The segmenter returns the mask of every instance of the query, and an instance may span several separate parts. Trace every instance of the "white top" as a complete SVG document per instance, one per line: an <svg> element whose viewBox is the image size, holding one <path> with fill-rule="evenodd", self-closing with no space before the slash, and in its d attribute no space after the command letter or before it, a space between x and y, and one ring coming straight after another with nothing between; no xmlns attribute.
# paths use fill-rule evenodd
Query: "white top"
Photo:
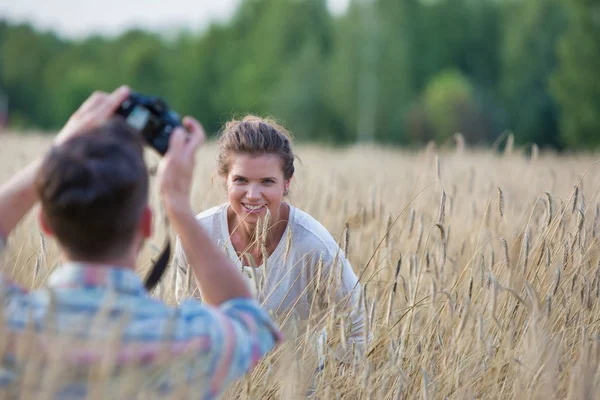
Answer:
<svg viewBox="0 0 600 400"><path fill-rule="evenodd" d="M199 213L196 218L203 227L236 264L247 278L255 295L263 307L272 312L280 318L286 318L290 313L301 320L306 320L318 310L328 310L328 302L334 301L336 316L341 316L345 310L349 312L349 317L352 321L352 328L348 338L358 344L363 342L364 334L364 314L361 302L361 288L349 262L329 232L316 220L308 214L290 205L288 224L278 245L265 263L255 268L243 265L230 240L227 215L228 202ZM185 278L187 263L183 249L178 238L176 246L174 261L178 294L190 288L185 288Z"/></svg>

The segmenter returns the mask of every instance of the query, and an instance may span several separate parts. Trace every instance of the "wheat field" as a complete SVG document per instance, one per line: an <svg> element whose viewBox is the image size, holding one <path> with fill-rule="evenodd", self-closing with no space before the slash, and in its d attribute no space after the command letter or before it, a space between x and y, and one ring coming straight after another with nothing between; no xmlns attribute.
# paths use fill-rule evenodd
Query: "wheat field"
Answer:
<svg viewBox="0 0 600 400"><path fill-rule="evenodd" d="M318 219L339 240L363 285L368 331L372 338L365 354L356 353L350 362L340 363L327 349L325 368L316 374L315 334L326 327L329 349L346 345L344 317L331 310L300 327L280 320L288 340L258 365L248 377L239 381L226 392L224 398L323 399L522 399L597 399L600 385L600 168L593 154L563 154L523 150L509 145L502 151L457 147L405 150L367 146L337 149L298 145L295 150L299 158L289 201ZM60 261L55 244L40 234L33 212L12 234L2 260L2 273L29 288L39 287ZM226 200L224 188L215 171L216 146L210 142L199 151L192 206L198 212ZM27 136L7 135L0 137L0 180L4 180L47 148L50 139L32 134ZM154 188L151 201L156 212L156 237L143 248L139 274L144 274L163 243L165 228ZM122 398L152 398L151 392L145 390L147 377L134 372L136 390L118 392ZM174 278L169 274L152 294L173 303ZM107 398L104 387L97 384L90 398ZM39 382L52 371L36 369ZM156 166L157 158L148 153L149 168ZM184 389L172 398L187 398ZM24 398L42 398L29 391Z"/></svg>

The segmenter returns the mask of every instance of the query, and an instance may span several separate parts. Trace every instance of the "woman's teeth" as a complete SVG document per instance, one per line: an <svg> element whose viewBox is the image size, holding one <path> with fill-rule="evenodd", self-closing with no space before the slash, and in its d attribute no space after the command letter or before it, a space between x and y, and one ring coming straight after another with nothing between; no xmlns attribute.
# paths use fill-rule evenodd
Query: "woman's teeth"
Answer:
<svg viewBox="0 0 600 400"><path fill-rule="evenodd" d="M258 210L262 208L263 207L265 206L261 205L256 206L250 205L248 205L244 204L244 206L250 210Z"/></svg>

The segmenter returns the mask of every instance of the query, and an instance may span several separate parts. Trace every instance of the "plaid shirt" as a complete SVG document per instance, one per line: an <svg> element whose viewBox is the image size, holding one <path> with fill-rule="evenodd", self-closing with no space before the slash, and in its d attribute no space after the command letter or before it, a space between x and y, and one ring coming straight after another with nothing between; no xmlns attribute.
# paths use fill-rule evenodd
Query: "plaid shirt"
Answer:
<svg viewBox="0 0 600 400"><path fill-rule="evenodd" d="M217 398L229 384L249 371L280 340L280 334L268 315L251 299L233 299L216 308L203 305L191 298L175 308L149 296L137 274L130 269L92 266L69 263L53 272L46 287L29 293L7 281L0 281L0 285L3 307L0 311L0 337L8 338L0 375L0 389L20 379L20 371L26 370L23 364L35 354L45 354L45 366L49 365L56 350L61 348L58 364L70 366L79 371L106 361L106 354L111 351L117 374L128 365L138 370L152 367L152 384L159 392L166 393L183 384L194 387L194 398ZM88 383L80 380L77 384L68 383L59 398L78 398L86 396ZM24 336L29 338L25 348L30 349L29 355L23 356L23 346L18 343ZM115 350L115 332L118 332L118 345ZM0 357L3 349L0 342Z"/></svg>

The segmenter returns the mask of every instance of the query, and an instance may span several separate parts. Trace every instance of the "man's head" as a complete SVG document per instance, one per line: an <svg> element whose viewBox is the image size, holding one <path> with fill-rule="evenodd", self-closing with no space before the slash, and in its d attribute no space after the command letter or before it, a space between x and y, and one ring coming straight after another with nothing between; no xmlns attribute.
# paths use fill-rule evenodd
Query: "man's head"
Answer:
<svg viewBox="0 0 600 400"><path fill-rule="evenodd" d="M46 232L55 235L65 254L72 260L96 262L119 259L130 254L151 234L151 215L148 205L148 176L143 156L143 145L141 137L120 118L114 118L99 126L89 130L55 147L46 155L37 178L36 187L41 203L40 221Z"/></svg>

